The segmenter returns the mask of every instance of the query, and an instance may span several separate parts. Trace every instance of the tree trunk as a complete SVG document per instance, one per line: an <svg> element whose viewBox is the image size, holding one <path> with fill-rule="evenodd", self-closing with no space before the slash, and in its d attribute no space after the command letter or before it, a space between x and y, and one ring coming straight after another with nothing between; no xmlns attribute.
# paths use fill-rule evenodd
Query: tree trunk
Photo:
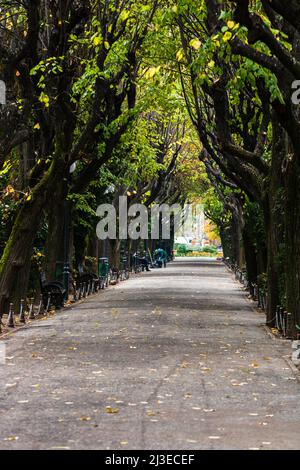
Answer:
<svg viewBox="0 0 300 470"><path fill-rule="evenodd" d="M291 336L296 337L296 325L300 326L300 168L297 160L295 156L288 166L286 177L286 197L285 220L286 260L286 295L287 311L292 314L292 318L291 327L289 333Z"/></svg>
<svg viewBox="0 0 300 470"><path fill-rule="evenodd" d="M3 313L7 312L9 302L13 302L17 309L21 299L26 296L30 271L32 253L34 241L40 224L41 217L52 187L56 179L56 175L57 163L53 162L50 168L39 183L35 187L30 197L20 209L4 251L0 263L0 312Z"/></svg>
<svg viewBox="0 0 300 470"><path fill-rule="evenodd" d="M112 268L118 270L120 269L120 251L121 245L120 240L116 239L117 240L112 239L108 241L110 242L110 248L109 263L111 267Z"/></svg>
<svg viewBox="0 0 300 470"><path fill-rule="evenodd" d="M283 187L282 180L282 163L286 155L286 135L283 129L278 123L276 119L273 119L273 136L272 163L269 184L266 191L265 208L264 212L267 240L267 289L268 293L267 314L267 325L271 327L275 326L275 317L276 309L280 302L280 268L279 264L280 254L280 246L283 242L282 217L282 208L281 203Z"/></svg>
<svg viewBox="0 0 300 470"><path fill-rule="evenodd" d="M247 271L247 276L250 287L250 290L252 294L252 284L257 284L257 258L256 249L252 238L249 234L246 226L243 231L243 242L245 254L246 267Z"/></svg>
<svg viewBox="0 0 300 470"><path fill-rule="evenodd" d="M51 205L48 212L48 233L45 250L46 257L45 264L45 268L47 280L50 281L55 279L56 267L58 261L64 262L64 248L63 244L65 209L65 202L67 195L67 183L61 178L55 188L53 188L51 200Z"/></svg>
<svg viewBox="0 0 300 470"><path fill-rule="evenodd" d="M241 205L237 198L233 197L232 200L232 206L235 206L232 210L231 234L232 240L232 245L233 259L238 267L242 267L244 263L243 233L244 226L243 213Z"/></svg>

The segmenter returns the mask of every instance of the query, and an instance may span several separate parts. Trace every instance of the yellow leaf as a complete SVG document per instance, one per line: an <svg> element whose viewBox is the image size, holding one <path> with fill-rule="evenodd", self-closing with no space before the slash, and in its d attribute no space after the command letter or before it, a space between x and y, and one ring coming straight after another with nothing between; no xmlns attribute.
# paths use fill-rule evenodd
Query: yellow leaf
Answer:
<svg viewBox="0 0 300 470"><path fill-rule="evenodd" d="M235 25L235 22L231 20L230 19L227 23L227 25L229 29L233 29Z"/></svg>
<svg viewBox="0 0 300 470"><path fill-rule="evenodd" d="M145 78L148 80L152 78L159 72L160 68L160 66L158 67L153 67L149 68L145 74Z"/></svg>
<svg viewBox="0 0 300 470"><path fill-rule="evenodd" d="M82 416L80 419L80 421L82 421L86 422L91 421L91 417Z"/></svg>
<svg viewBox="0 0 300 470"><path fill-rule="evenodd" d="M200 40L196 38L190 41L189 45L196 50L199 50L202 44Z"/></svg>
<svg viewBox="0 0 300 470"><path fill-rule="evenodd" d="M34 126L34 130L35 129L39 130L40 128L40 123L38 123Z"/></svg>
<svg viewBox="0 0 300 470"><path fill-rule="evenodd" d="M180 368L187 368L188 367L188 363L186 362L184 362L180 364Z"/></svg>
<svg viewBox="0 0 300 470"><path fill-rule="evenodd" d="M223 39L224 40L222 41L227 42L232 38L232 33L228 31L224 34Z"/></svg>
<svg viewBox="0 0 300 470"><path fill-rule="evenodd" d="M215 66L215 61L211 60L208 64L208 68L209 68L213 69Z"/></svg>
<svg viewBox="0 0 300 470"><path fill-rule="evenodd" d="M6 194L14 194L15 192L14 188L10 185L8 185L6 189Z"/></svg>
<svg viewBox="0 0 300 470"><path fill-rule="evenodd" d="M39 101L44 104L47 109L50 105L50 99L48 95L43 92L43 94L42 92L39 98Z"/></svg>
<svg viewBox="0 0 300 470"><path fill-rule="evenodd" d="M130 16L130 12L126 10L123 10L120 16L120 20L122 21L126 21L129 17Z"/></svg>
<svg viewBox="0 0 300 470"><path fill-rule="evenodd" d="M176 55L177 60L178 62L182 61L182 60L184 57L184 53L182 49L178 51Z"/></svg>
<svg viewBox="0 0 300 470"><path fill-rule="evenodd" d="M108 41L105 41L104 44L105 47L108 51L110 49L110 45Z"/></svg>
<svg viewBox="0 0 300 470"><path fill-rule="evenodd" d="M98 36L96 36L93 41L93 45L95 46L99 46L101 44L102 40L102 38Z"/></svg>
<svg viewBox="0 0 300 470"><path fill-rule="evenodd" d="M156 413L153 411L149 410L148 409L147 414L149 417L156 416Z"/></svg>
<svg viewBox="0 0 300 470"><path fill-rule="evenodd" d="M111 414L115 414L119 413L119 409L118 408L114 408L110 406L107 406L105 411L107 412L105 413Z"/></svg>

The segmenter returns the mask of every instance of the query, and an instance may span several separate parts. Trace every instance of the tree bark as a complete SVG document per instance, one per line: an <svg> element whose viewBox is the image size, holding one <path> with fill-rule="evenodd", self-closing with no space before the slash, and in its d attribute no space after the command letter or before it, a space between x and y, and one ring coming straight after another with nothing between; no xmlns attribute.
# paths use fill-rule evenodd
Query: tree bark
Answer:
<svg viewBox="0 0 300 470"><path fill-rule="evenodd" d="M275 326L275 316L276 308L280 303L280 268L279 264L280 254L280 247L283 242L283 233L282 208L281 203L283 187L282 176L282 163L286 155L286 133L279 124L276 118L273 118L273 136L272 163L270 172L269 183L267 187L264 205L265 224L267 239L267 289L268 293L267 314L267 325L271 327Z"/></svg>
<svg viewBox="0 0 300 470"><path fill-rule="evenodd" d="M11 301L18 307L20 300L26 296L30 271L32 254L34 241L40 224L41 216L44 210L47 201L50 196L52 187L55 183L57 173L57 169L60 162L54 161L51 166L42 179L35 187L29 199L25 201L19 212L14 224L0 262L0 312L3 313L7 312L8 305Z"/></svg>
<svg viewBox="0 0 300 470"><path fill-rule="evenodd" d="M64 234L65 202L67 195L67 183L63 178L62 174L60 179L59 177L55 188L53 188L51 200L51 204L48 211L48 233L45 250L46 257L45 264L45 268L47 280L50 281L55 278L56 266L58 261L64 262L64 255L63 238Z"/></svg>
<svg viewBox="0 0 300 470"><path fill-rule="evenodd" d="M121 245L120 240L116 239L117 240L112 239L110 241L109 239L110 247L109 263L111 267L112 268L118 270L120 269L120 251Z"/></svg>
<svg viewBox="0 0 300 470"><path fill-rule="evenodd" d="M293 158L288 165L286 176L286 196L285 219L285 231L286 251L285 255L286 263L286 295L287 311L292 314L291 330L288 332L291 336L296 337L296 325L300 326L300 167L296 158Z"/></svg>

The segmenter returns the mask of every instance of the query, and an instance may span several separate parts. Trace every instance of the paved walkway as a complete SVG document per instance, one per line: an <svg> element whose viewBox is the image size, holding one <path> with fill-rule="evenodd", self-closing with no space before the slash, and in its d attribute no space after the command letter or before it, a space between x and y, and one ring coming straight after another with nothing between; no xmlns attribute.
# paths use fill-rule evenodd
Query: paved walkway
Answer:
<svg viewBox="0 0 300 470"><path fill-rule="evenodd" d="M7 351L7 364L0 366L0 449L212 449L300 449L300 386L283 356L290 353L290 343L271 339L263 328L263 316L254 312L244 293L221 264L211 261L183 260L171 264L168 268L143 274L91 298L72 309L47 320L36 322L5 340Z"/></svg>

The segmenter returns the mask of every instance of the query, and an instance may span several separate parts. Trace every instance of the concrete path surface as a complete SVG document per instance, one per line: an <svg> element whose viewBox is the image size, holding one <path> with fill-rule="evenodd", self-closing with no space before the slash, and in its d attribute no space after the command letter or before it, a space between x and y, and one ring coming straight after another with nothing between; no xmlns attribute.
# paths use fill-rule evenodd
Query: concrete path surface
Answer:
<svg viewBox="0 0 300 470"><path fill-rule="evenodd" d="M169 449L300 449L300 385L284 357L290 355L290 342L281 340L273 340L263 328L264 316L254 311L253 306L239 286L221 263L194 259L183 259L170 264L167 268L143 274L90 298L86 301L45 320L35 322L0 342L6 346L6 365L0 365L0 449Z"/></svg>

